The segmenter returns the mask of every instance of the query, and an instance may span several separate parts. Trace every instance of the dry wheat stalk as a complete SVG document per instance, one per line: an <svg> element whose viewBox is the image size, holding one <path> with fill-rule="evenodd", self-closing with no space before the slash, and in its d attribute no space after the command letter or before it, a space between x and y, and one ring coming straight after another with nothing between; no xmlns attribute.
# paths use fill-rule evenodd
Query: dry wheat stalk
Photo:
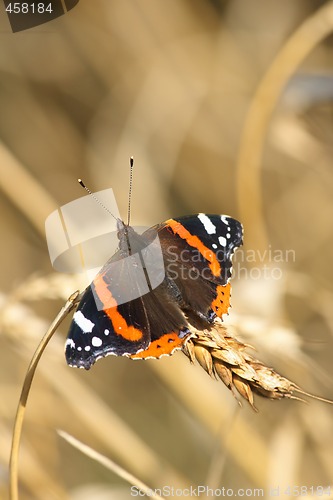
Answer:
<svg viewBox="0 0 333 500"><path fill-rule="evenodd" d="M201 366L212 377L220 378L223 382L232 392L237 399L238 394L248 401L252 408L257 411L254 405L254 393L270 399L278 399L287 398L305 401L293 393L306 395L329 403L333 402L313 395L304 391L293 382L280 375L273 369L267 366L246 352L246 348L252 348L252 346L243 343L228 334L226 327L220 324L216 324L208 330L200 330L192 328L193 335L183 347L183 352L187 355L191 362L198 361Z"/></svg>

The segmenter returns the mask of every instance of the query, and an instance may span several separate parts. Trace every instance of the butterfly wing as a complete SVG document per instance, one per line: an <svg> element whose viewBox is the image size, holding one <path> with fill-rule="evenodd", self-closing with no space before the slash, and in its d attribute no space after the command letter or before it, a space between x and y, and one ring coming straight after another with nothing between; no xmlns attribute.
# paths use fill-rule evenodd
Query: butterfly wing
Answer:
<svg viewBox="0 0 333 500"><path fill-rule="evenodd" d="M237 248L242 244L243 234L242 225L237 220L225 215L214 215L198 214L169 220L154 229L157 229L162 248L167 276L172 280L179 291L181 299L180 305L183 310L193 312L211 323L217 317L221 318L227 312L230 305L230 297L231 287L229 282L232 275L232 257Z"/></svg>
<svg viewBox="0 0 333 500"><path fill-rule="evenodd" d="M102 269L84 293L72 320L69 331L65 349L66 360L69 365L89 369L99 358L111 355L119 355L130 356L135 359L152 357L157 358L163 355L169 355L176 349L181 347L190 332L187 327L187 320L175 301L171 300L172 285L166 276L155 289L144 289L143 284L136 281L128 270L128 259L123 258L123 252L117 252ZM127 295L135 298L121 303L120 297Z"/></svg>

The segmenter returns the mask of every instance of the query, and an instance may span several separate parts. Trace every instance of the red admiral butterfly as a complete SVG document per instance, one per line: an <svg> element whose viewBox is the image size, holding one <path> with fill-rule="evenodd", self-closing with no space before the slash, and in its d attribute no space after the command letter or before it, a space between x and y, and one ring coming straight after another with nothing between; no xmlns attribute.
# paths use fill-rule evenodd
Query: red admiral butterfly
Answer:
<svg viewBox="0 0 333 500"><path fill-rule="evenodd" d="M191 336L191 323L196 322L207 327L227 312L230 305L230 281L232 270L232 255L242 243L243 232L241 223L227 215L208 215L202 213L168 220L149 229L140 236L132 227L117 219L119 245L119 249L104 266L84 293L72 320L66 343L66 360L70 366L88 369L100 358L110 355L127 356L133 359L159 358L164 355L171 355L176 349L180 349ZM127 288L133 286L126 278L125 261L127 257L143 250L153 239L157 231L164 261L164 279L157 287L125 303L119 303L117 299L119 286ZM120 262L116 278L113 271L115 262Z"/></svg>

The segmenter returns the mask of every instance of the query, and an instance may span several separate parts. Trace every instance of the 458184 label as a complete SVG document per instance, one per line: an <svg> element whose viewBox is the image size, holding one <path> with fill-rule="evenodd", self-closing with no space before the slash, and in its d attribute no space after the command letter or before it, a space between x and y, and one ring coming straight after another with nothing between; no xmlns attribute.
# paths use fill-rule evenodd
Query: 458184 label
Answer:
<svg viewBox="0 0 333 500"><path fill-rule="evenodd" d="M7 16L13 33L34 28L43 24L48 23L66 14L74 8L78 4L80 0L29 0L17 1L3 0Z"/></svg>
<svg viewBox="0 0 333 500"><path fill-rule="evenodd" d="M290 486L286 487L283 491L283 495L290 497L298 497L296 498L312 496L312 497L331 497L331 486L308 486L302 485L304 486Z"/></svg>
<svg viewBox="0 0 333 500"><path fill-rule="evenodd" d="M53 13L52 3L51 2L47 4L40 2L10 2L6 8L6 12L13 14L38 14Z"/></svg>

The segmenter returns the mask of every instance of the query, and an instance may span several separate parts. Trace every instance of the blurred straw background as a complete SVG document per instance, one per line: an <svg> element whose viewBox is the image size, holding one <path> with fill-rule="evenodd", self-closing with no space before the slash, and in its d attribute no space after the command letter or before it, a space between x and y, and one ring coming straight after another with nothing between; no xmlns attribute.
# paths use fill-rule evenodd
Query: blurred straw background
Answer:
<svg viewBox="0 0 333 500"><path fill-rule="evenodd" d="M38 342L67 297L78 287L76 278L53 272L49 259L44 234L44 219L57 207L83 195L76 180L80 176L93 191L113 187L121 213L126 216L128 189L128 157L134 155L136 163L132 209L132 224L151 225L173 216L200 212L229 214L244 222L246 244L235 260L232 310L227 322L235 336L257 347L254 355L309 391L332 399L333 311L332 258L333 238L332 107L333 93L333 3L320 1L224 0L122 0L82 0L72 11L50 23L12 35L3 7L0 19L0 188L1 231L0 392L0 498L7 496L8 460L13 421L25 371ZM268 499L270 488L305 487L299 493L311 495L317 487L331 486L333 499L333 407L312 400L308 406L299 402L255 400L260 413L256 414L246 405L241 409L222 383L210 379L199 366L192 366L181 352L160 361L136 362L112 357L99 361L90 372L67 368L62 351L69 318L49 345L37 371L25 421L20 458L20 499L131 499L130 485L75 449L57 434L57 429L64 430L115 461L153 488L205 485L215 488L263 488Z"/></svg>

